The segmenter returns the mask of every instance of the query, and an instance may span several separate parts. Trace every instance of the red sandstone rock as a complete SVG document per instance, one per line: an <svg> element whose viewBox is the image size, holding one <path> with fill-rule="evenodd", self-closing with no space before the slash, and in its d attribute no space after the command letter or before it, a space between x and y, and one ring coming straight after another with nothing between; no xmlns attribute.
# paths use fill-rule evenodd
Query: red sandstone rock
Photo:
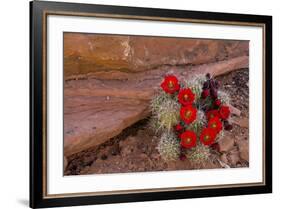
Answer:
<svg viewBox="0 0 281 209"><path fill-rule="evenodd" d="M208 64L224 60L241 56L248 56L249 50L248 41L237 41L213 40L178 38L128 36L112 35L83 34L75 33L64 33L64 74L66 79L72 76L77 76L89 73L104 71L105 72L111 71L130 72L143 72L151 69L165 66L182 65L195 65Z"/></svg>
<svg viewBox="0 0 281 209"><path fill-rule="evenodd" d="M242 128L248 128L249 126L249 119L247 118L234 118L232 122L237 125L241 127Z"/></svg>
<svg viewBox="0 0 281 209"><path fill-rule="evenodd" d="M218 142L219 146L219 151L222 152L228 152L233 148L234 144L234 140L233 138L225 137L223 138Z"/></svg>
<svg viewBox="0 0 281 209"><path fill-rule="evenodd" d="M241 111L230 104L229 105L230 111L233 115L240 116L241 115Z"/></svg>
<svg viewBox="0 0 281 209"><path fill-rule="evenodd" d="M196 74L209 72L216 76L233 70L247 67L248 57L239 57L229 60L211 64L186 68L168 67L161 69L138 73L123 73L119 75L114 80L108 73L104 77L100 75L103 79L98 79L96 75L89 76L89 79L74 80L66 81L64 91L64 154L67 156L91 147L96 146L119 134L122 130L149 115L149 103L155 91L166 73L171 71L179 77L189 78Z"/></svg>
<svg viewBox="0 0 281 209"><path fill-rule="evenodd" d="M165 74L173 73L179 77L187 79L197 74L204 74L208 72L215 76L230 72L237 69L247 68L249 63L248 50L248 41L237 41L166 38L123 36L113 36L71 33L64 33L64 74L65 78L64 99L64 154L67 156L91 147L96 146L119 134L122 130L149 115L149 103ZM233 114L241 114L236 108L230 108Z"/></svg>
<svg viewBox="0 0 281 209"><path fill-rule="evenodd" d="M236 167L237 163L240 161L239 152L238 151L234 151L230 153L229 153L228 157L229 161L233 167Z"/></svg>
<svg viewBox="0 0 281 209"><path fill-rule="evenodd" d="M249 141L247 140L239 140L237 143L239 148L240 156L242 159L247 161L248 163L249 161Z"/></svg>
<svg viewBox="0 0 281 209"><path fill-rule="evenodd" d="M115 97L113 97L108 100L104 97L96 97L77 96L65 98L64 123L64 154L68 156L77 152L81 151L90 147L98 145L119 134L123 129L148 116L149 112L147 103L140 100L126 99Z"/></svg>

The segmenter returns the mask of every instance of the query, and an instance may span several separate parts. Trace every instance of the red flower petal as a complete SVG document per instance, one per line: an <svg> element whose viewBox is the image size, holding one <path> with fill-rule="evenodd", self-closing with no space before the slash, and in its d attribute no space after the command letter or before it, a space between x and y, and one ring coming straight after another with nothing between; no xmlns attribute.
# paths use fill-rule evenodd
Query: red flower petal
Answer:
<svg viewBox="0 0 281 209"><path fill-rule="evenodd" d="M187 148L191 148L195 146L196 144L196 134L192 131L187 130L186 132L185 130L185 132L181 134L180 139L181 137L181 141L180 143L182 147Z"/></svg>
<svg viewBox="0 0 281 209"><path fill-rule="evenodd" d="M205 145L209 145L213 144L215 140L216 134L215 130L214 130L211 128L204 128L201 133L200 137L200 141Z"/></svg>
<svg viewBox="0 0 281 209"><path fill-rule="evenodd" d="M215 117L220 116L218 110L211 110L207 112L207 119L209 120Z"/></svg>
<svg viewBox="0 0 281 209"><path fill-rule="evenodd" d="M187 105L189 106L185 106L181 108L180 112L180 116L183 121L187 124L189 124L193 122L196 118L197 112L196 108L195 108L191 105Z"/></svg>
<svg viewBox="0 0 281 209"><path fill-rule="evenodd" d="M173 75L169 75L165 77L164 80L161 84L162 89L167 93L172 94L178 91L179 91L180 87L179 82L178 84L178 79Z"/></svg>
<svg viewBox="0 0 281 209"><path fill-rule="evenodd" d="M216 117L211 118L208 123L208 128L211 128L217 132L215 133L219 133L222 129L222 123L219 118L220 117L214 116Z"/></svg>
<svg viewBox="0 0 281 209"><path fill-rule="evenodd" d="M180 90L179 94L178 95L178 99L181 104L185 106L187 105L191 105L194 101L195 99L195 95L190 88L186 88L188 89L184 89Z"/></svg>
<svg viewBox="0 0 281 209"><path fill-rule="evenodd" d="M228 119L228 118L230 114L230 110L228 106L221 106L219 110L219 114L221 118L225 120Z"/></svg>

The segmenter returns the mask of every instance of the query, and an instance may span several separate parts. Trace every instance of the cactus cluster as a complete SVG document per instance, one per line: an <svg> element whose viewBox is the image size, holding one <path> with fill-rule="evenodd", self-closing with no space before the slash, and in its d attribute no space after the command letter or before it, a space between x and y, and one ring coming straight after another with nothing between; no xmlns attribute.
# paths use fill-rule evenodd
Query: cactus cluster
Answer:
<svg viewBox="0 0 281 209"><path fill-rule="evenodd" d="M167 75L161 84L162 90L156 93L151 102L151 108L152 114L151 121L151 125L161 136L157 148L161 156L165 160L174 160L178 159L185 160L186 158L195 163L201 164L208 160L213 146L223 135L223 130L231 130L232 127L229 121L230 114L229 107L230 99L226 92L219 90L219 83L209 74L205 75L198 75L188 80L183 79L180 83L174 75Z"/></svg>

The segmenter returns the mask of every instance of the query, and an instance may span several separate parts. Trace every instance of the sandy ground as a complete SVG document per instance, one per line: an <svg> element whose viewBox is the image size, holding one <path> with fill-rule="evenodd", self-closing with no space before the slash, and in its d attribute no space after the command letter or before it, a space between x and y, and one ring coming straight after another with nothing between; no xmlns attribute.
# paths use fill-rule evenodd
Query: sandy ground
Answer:
<svg viewBox="0 0 281 209"><path fill-rule="evenodd" d="M222 145L225 150L222 152L212 151L210 158L205 162L201 164L196 164L187 159L183 161L180 160L169 162L164 161L161 157L156 148L159 138L149 126L149 118L141 121L126 129L119 135L111 139L105 143L95 148L89 149L71 156L68 159L68 164L65 171L65 175L97 174L98 173L114 173L133 172L179 170L201 169L222 168L248 167L248 146L249 140L248 133L249 98L248 80L249 82L248 68L243 70L235 71L223 76L217 78L221 85L222 89L227 90L231 97L231 104L241 111L241 116L233 116L233 129L225 134Z"/></svg>

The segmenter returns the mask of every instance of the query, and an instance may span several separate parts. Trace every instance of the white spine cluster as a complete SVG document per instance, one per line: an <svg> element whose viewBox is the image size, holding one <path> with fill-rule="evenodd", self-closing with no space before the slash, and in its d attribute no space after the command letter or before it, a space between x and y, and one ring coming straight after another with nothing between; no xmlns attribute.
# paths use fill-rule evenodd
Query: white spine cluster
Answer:
<svg viewBox="0 0 281 209"><path fill-rule="evenodd" d="M179 142L176 137L174 133L170 132L164 132L161 137L158 144L157 149L162 158L166 161L176 160L179 158L180 152L180 146Z"/></svg>
<svg viewBox="0 0 281 209"><path fill-rule="evenodd" d="M227 105L228 105L232 102L231 101L229 94L224 91L220 90L218 92L218 100L219 98L222 102L223 103Z"/></svg>
<svg viewBox="0 0 281 209"><path fill-rule="evenodd" d="M165 93L159 93L158 95L153 98L151 104L152 116L158 124L154 125L160 129L167 129L169 132L179 121L180 116L179 115L180 105L175 98L174 99L172 95L169 95Z"/></svg>
<svg viewBox="0 0 281 209"><path fill-rule="evenodd" d="M210 151L209 147L206 146L201 144L198 144L198 145L190 150L187 154L188 158L194 163L200 165L200 164L204 164L209 158L210 155Z"/></svg>

